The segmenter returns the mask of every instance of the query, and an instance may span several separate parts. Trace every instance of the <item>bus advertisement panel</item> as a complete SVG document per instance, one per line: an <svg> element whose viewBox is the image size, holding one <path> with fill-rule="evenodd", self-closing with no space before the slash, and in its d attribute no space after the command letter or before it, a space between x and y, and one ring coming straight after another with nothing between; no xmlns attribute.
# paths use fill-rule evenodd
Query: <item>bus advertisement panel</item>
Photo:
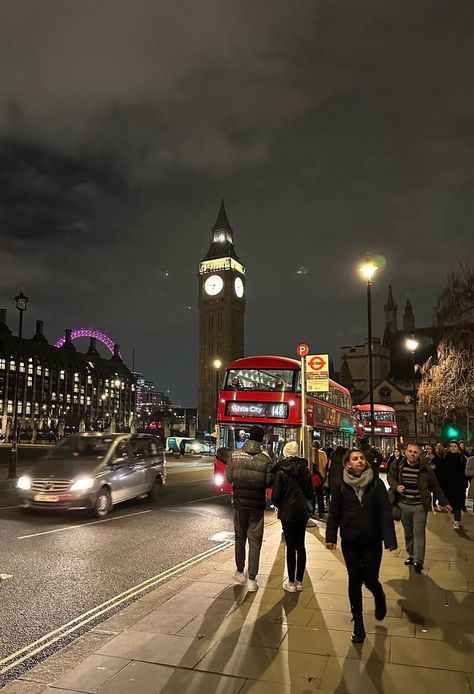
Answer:
<svg viewBox="0 0 474 694"><path fill-rule="evenodd" d="M280 457L285 443L300 440L301 426L301 385L300 362L291 358L276 356L257 356L236 360L227 366L222 390L219 394L217 415L218 429L217 450L224 448L228 451L243 446L248 437L252 425L259 424L265 429L263 447L275 461ZM318 439L322 447L342 445L349 447L353 442L355 433L351 398L348 390L331 380L329 391L307 395L306 402L306 422L311 441ZM225 480L225 463L216 457L214 483L215 491L229 493L230 487Z"/></svg>

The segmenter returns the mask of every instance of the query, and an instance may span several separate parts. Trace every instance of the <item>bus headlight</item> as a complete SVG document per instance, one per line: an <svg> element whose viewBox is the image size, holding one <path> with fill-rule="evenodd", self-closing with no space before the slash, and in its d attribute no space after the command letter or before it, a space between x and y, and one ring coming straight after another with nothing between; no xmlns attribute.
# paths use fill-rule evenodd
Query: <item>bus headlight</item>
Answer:
<svg viewBox="0 0 474 694"><path fill-rule="evenodd" d="M30 490L31 488L32 482L31 478L25 475L19 477L17 481L17 488L23 490Z"/></svg>
<svg viewBox="0 0 474 694"><path fill-rule="evenodd" d="M221 473L216 473L214 476L214 484L217 486L221 486L224 484L225 480L225 478L223 474Z"/></svg>

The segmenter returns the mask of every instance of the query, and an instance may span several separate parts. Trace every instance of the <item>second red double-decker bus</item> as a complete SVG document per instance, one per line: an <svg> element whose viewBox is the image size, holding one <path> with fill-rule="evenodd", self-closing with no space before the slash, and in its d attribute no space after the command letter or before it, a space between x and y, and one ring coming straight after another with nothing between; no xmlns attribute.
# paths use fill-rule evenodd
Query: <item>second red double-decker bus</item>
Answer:
<svg viewBox="0 0 474 694"><path fill-rule="evenodd" d="M374 404L374 444L377 449L381 451L385 459L392 453L398 442L398 428L394 408L390 406L382 404ZM370 422L370 404L354 405L354 409L356 420L356 430L358 438L370 436L371 431Z"/></svg>
<svg viewBox="0 0 474 694"><path fill-rule="evenodd" d="M222 389L219 394L217 415L218 429L218 439L216 448L224 447L231 450L243 446L248 437L251 425L260 424L265 430L264 447L275 460L279 457L286 442L300 439L302 422L301 409L301 381L300 362L294 359L278 356L256 356L237 360L228 364ZM351 398L348 390L331 380L328 392L306 395L306 422L309 441L319 440L322 446L352 445L354 438L353 414ZM225 464L216 458L214 484L216 490L226 492L230 490L225 478Z"/></svg>

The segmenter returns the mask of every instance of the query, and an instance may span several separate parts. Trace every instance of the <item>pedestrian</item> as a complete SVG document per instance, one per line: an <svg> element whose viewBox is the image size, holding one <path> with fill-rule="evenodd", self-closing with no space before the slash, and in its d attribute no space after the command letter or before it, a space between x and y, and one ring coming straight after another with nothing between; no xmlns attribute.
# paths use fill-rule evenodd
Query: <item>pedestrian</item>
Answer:
<svg viewBox="0 0 474 694"><path fill-rule="evenodd" d="M339 488L335 488L330 503L326 534L326 547L331 550L336 549L338 528L341 535L341 547L348 574L348 591L354 627L351 639L355 643L363 643L366 634L363 619L362 585L364 584L373 594L375 603L375 616L377 620L384 620L387 610L386 599L379 577L383 546L391 551L397 549L397 543L392 513L385 485L373 471L361 450L357 448L351 448L345 454L343 464L343 482Z"/></svg>
<svg viewBox="0 0 474 694"><path fill-rule="evenodd" d="M440 467L442 463L441 459L437 456L436 447L432 444L427 444L425 450L425 462L430 466L433 471L439 482ZM436 510L437 500L434 494L432 494L432 510Z"/></svg>
<svg viewBox="0 0 474 694"><path fill-rule="evenodd" d="M371 445L369 439L366 437L362 437L360 440L359 445L367 461L374 472L378 475L383 456L375 447Z"/></svg>
<svg viewBox="0 0 474 694"><path fill-rule="evenodd" d="M281 522L286 545L286 556L288 576L282 587L288 592L295 592L303 590L302 584L306 563L305 536L307 523L310 513L308 506L313 501L313 489L312 478L306 458L299 457L299 448L296 441L290 441L283 447L283 458L274 465L272 472L275 476L272 493L272 501L278 510L278 517Z"/></svg>
<svg viewBox="0 0 474 694"><path fill-rule="evenodd" d="M235 535L235 552L236 570L233 577L238 583L245 584L247 580L247 576L244 571L246 559L246 546L247 540L249 545L248 557L248 591L253 592L257 590L258 586L256 578L258 573L259 561L264 529L264 513L266 506L266 488L272 487L273 477L271 472L272 462L270 456L262 448L264 429L257 425L251 427L249 437L241 448L236 449L231 453L226 470L227 481L232 485L233 516Z"/></svg>
<svg viewBox="0 0 474 694"><path fill-rule="evenodd" d="M467 480L465 473L467 460L466 456L461 451L457 441L450 441L448 449L440 466L441 472L439 478L441 487L453 510L453 529L459 529L461 525L462 515L462 511L465 507Z"/></svg>
<svg viewBox="0 0 474 694"><path fill-rule="evenodd" d="M443 459L445 454L446 450L442 442L438 442L435 447L436 453L438 457L438 458Z"/></svg>
<svg viewBox="0 0 474 694"><path fill-rule="evenodd" d="M179 449L181 458L185 458L186 442L184 438L183 438L182 438L179 444Z"/></svg>
<svg viewBox="0 0 474 694"><path fill-rule="evenodd" d="M389 457L387 463L387 473L393 462L394 462L398 463L401 459L403 457L403 453L399 447L396 447L393 452Z"/></svg>
<svg viewBox="0 0 474 694"><path fill-rule="evenodd" d="M328 463L328 476L329 496L332 496L334 488L339 488L343 480L343 459L347 449L343 445L338 445L334 451Z"/></svg>
<svg viewBox="0 0 474 694"><path fill-rule="evenodd" d="M321 448L321 443L316 439L313 443L312 454L312 474L319 478L320 483L314 485L314 490L317 506L317 513L319 518L323 520L325 512L324 491L324 485L328 461L326 454Z"/></svg>
<svg viewBox="0 0 474 694"><path fill-rule="evenodd" d="M420 449L417 443L409 443L405 449L405 458L401 460L399 464L392 464L387 476L387 480L392 490L396 495L397 503L400 508L402 525L404 530L406 549L408 557L404 562L406 566L414 565L415 571L422 573L425 555L427 514L431 509L431 492L435 495L442 507L450 512L451 508L445 496L431 467L420 459Z"/></svg>
<svg viewBox="0 0 474 694"><path fill-rule="evenodd" d="M459 446L460 452L466 457L466 461L469 456L469 452L466 445L465 441L461 440L459 442Z"/></svg>
<svg viewBox="0 0 474 694"><path fill-rule="evenodd" d="M466 467L465 474L469 481L468 497L473 503L472 509L474 512L474 455L468 458Z"/></svg>

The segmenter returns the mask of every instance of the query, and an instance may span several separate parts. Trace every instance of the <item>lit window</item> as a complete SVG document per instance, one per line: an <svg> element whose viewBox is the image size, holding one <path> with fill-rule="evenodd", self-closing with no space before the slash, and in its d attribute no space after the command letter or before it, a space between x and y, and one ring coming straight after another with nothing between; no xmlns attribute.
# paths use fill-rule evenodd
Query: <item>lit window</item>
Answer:
<svg viewBox="0 0 474 694"><path fill-rule="evenodd" d="M2 358L0 360L0 369L3 370L6 368L6 360Z"/></svg>
<svg viewBox="0 0 474 694"><path fill-rule="evenodd" d="M27 385L28 387L32 387L33 383L33 378L32 376L28 376L27 379Z"/></svg>
<svg viewBox="0 0 474 694"><path fill-rule="evenodd" d="M66 395L66 399L67 403L70 403L71 401L71 396L69 393Z"/></svg>
<svg viewBox="0 0 474 694"><path fill-rule="evenodd" d="M19 370L22 374L23 373L25 372L25 366L24 362L20 362Z"/></svg>
<svg viewBox="0 0 474 694"><path fill-rule="evenodd" d="M26 414L31 414L31 402L26 402Z"/></svg>
<svg viewBox="0 0 474 694"><path fill-rule="evenodd" d="M76 385L74 385L74 393L78 393L79 391L79 387L76 383Z"/></svg>
<svg viewBox="0 0 474 694"><path fill-rule="evenodd" d="M84 404L84 396L81 396L80 399L80 403L83 404Z"/></svg>
<svg viewBox="0 0 474 694"><path fill-rule="evenodd" d="M79 373L75 373L74 376L74 380L75 382L79 382Z"/></svg>
<svg viewBox="0 0 474 694"><path fill-rule="evenodd" d="M87 398L87 405L90 405L91 403L91 399L89 395Z"/></svg>
<svg viewBox="0 0 474 694"><path fill-rule="evenodd" d="M49 377L50 373L48 368L45 368L45 374L44 372L45 377Z"/></svg>
<svg viewBox="0 0 474 694"><path fill-rule="evenodd" d="M73 401L76 405L78 402L78 396L76 395L75 396L74 394Z"/></svg>
<svg viewBox="0 0 474 694"><path fill-rule="evenodd" d="M7 406L7 413L13 413L13 402L10 400L9 399Z"/></svg>
<svg viewBox="0 0 474 694"><path fill-rule="evenodd" d="M17 411L18 413L22 413L23 409L23 404L20 400L17 404Z"/></svg>
<svg viewBox="0 0 474 694"><path fill-rule="evenodd" d="M28 374L33 374L34 371L33 364L29 363L28 366Z"/></svg>
<svg viewBox="0 0 474 694"><path fill-rule="evenodd" d="M55 401L57 396L56 397L56 392L52 392L51 397L53 401Z"/></svg>
<svg viewBox="0 0 474 694"><path fill-rule="evenodd" d="M65 372L66 371L62 370L60 372L60 379L63 380L65 379Z"/></svg>
<svg viewBox="0 0 474 694"><path fill-rule="evenodd" d="M90 375L87 378L87 382L88 384L92 384L92 379Z"/></svg>
<svg viewBox="0 0 474 694"><path fill-rule="evenodd" d="M10 363L10 370L12 371L16 371L16 364L14 360L11 360Z"/></svg>
<svg viewBox="0 0 474 694"><path fill-rule="evenodd" d="M42 373L42 367L38 365L36 368L36 373L39 377Z"/></svg>

